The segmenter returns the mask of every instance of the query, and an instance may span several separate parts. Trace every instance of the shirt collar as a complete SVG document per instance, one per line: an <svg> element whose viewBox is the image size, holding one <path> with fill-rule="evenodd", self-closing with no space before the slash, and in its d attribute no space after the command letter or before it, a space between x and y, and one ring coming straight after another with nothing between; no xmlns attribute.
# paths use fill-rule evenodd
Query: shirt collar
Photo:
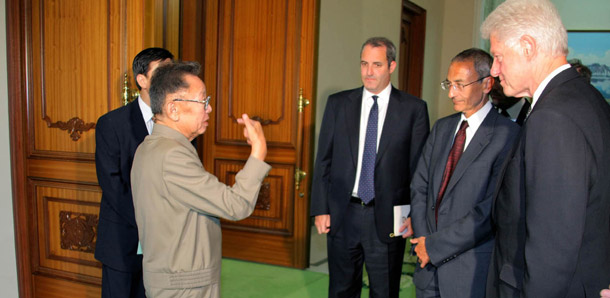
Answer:
<svg viewBox="0 0 610 298"><path fill-rule="evenodd" d="M537 102L541 94L551 80L557 75L561 72L571 67L571 65L569 64L564 64L559 67L550 73L540 84L537 88L533 96L533 97L530 110L531 108L532 110L534 106Z"/></svg>
<svg viewBox="0 0 610 298"><path fill-rule="evenodd" d="M151 107L144 102L140 96L138 96L138 102L144 121L146 122L153 117L153 115Z"/></svg>
<svg viewBox="0 0 610 298"><path fill-rule="evenodd" d="M488 102L480 109L468 118L466 118L462 112L461 116L460 123L465 120L468 122L468 127L472 129L474 131L476 131L492 108L492 105L490 101L486 101Z"/></svg>
<svg viewBox="0 0 610 298"><path fill-rule="evenodd" d="M364 99L372 97L373 95L377 95L378 96L378 100L387 101L388 101L390 96L392 87L391 83L389 83L382 91L377 94L374 94L370 92L365 88L363 93Z"/></svg>

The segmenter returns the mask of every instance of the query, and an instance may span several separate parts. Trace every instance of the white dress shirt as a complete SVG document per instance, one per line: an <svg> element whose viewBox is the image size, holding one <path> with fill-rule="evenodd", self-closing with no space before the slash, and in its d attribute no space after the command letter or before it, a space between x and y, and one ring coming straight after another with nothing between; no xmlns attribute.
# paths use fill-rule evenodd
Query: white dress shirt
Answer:
<svg viewBox="0 0 610 298"><path fill-rule="evenodd" d="M483 107L468 118L466 118L462 112L461 118L456 127L454 134L454 138L458 131L462 121L466 120L468 122L468 126L466 130L466 137L464 147L464 151L465 151L473 137L485 118L492 109L492 105L489 100Z"/></svg>
<svg viewBox="0 0 610 298"><path fill-rule="evenodd" d="M146 126L148 131L148 134L151 134L154 125L154 121L152 120L153 116L153 114L150 106L145 103L139 95L138 97L138 103Z"/></svg>
<svg viewBox="0 0 610 298"><path fill-rule="evenodd" d="M377 95L378 113L378 117L377 149L379 148L379 141L381 136L387 110L392 87L389 83L379 94L374 94L363 88L363 93L360 117L358 154L358 160L356 176L352 196L357 197L358 187L362 165L362 161L367 127L369 114L374 102L372 98L373 95Z"/></svg>

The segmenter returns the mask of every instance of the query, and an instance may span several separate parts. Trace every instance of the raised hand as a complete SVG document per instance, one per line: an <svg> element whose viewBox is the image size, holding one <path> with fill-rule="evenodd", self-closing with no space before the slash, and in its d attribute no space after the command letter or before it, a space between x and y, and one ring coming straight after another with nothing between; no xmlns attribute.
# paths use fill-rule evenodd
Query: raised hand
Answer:
<svg viewBox="0 0 610 298"><path fill-rule="evenodd" d="M248 144L252 146L251 156L252 156L264 162L264 160L267 154L267 150L266 141L263 130L261 125L258 121L250 119L247 114L242 114L242 118L237 119L237 123L244 125L244 135L246 138Z"/></svg>

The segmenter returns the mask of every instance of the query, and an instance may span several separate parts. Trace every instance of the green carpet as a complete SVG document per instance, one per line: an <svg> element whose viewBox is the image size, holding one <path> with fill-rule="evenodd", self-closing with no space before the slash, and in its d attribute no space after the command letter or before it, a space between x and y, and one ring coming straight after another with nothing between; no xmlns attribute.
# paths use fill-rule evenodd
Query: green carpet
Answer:
<svg viewBox="0 0 610 298"><path fill-rule="evenodd" d="M283 267L228 259L222 259L221 296L230 298L279 297L284 298L317 297L327 297L329 278L327 274ZM401 281L400 297L415 297L415 289L411 278L414 267L414 257L405 255L405 261L403 265L403 275ZM368 297L367 277L365 273L363 278L364 282L362 297Z"/></svg>

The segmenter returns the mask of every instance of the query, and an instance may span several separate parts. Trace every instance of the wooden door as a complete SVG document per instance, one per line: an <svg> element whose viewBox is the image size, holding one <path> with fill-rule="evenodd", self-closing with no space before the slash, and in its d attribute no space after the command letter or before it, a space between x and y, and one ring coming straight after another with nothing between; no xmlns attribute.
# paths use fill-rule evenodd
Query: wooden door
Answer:
<svg viewBox="0 0 610 298"><path fill-rule="evenodd" d="M426 11L409 0L403 0L401 18L401 28L399 56L400 57L399 74L399 89L418 97L421 97L423 82L423 62L425 37L426 15Z"/></svg>
<svg viewBox="0 0 610 298"><path fill-rule="evenodd" d="M314 94L314 59L317 0L206 0L205 15L205 31L204 80L212 100L213 111L210 124L203 138L202 158L204 166L227 184L233 184L236 172L241 169L251 150L244 140L241 127L235 122L243 112L262 122L268 146L267 161L273 168L264 180L255 210L249 218L238 222L222 221L223 235L223 256L227 257L300 268L308 267L309 220L308 207L308 193L310 181L313 126L313 105L306 106L303 102Z"/></svg>
<svg viewBox="0 0 610 298"><path fill-rule="evenodd" d="M101 191L97 183L94 158L95 146L95 123L99 116L122 105L124 74L130 72L132 58L143 48L154 44L153 30L145 28L146 17L154 15L146 12L156 9L153 0L7 0L7 27L11 137L11 150L19 290L21 297L100 297L101 264L94 259L94 254Z"/></svg>

